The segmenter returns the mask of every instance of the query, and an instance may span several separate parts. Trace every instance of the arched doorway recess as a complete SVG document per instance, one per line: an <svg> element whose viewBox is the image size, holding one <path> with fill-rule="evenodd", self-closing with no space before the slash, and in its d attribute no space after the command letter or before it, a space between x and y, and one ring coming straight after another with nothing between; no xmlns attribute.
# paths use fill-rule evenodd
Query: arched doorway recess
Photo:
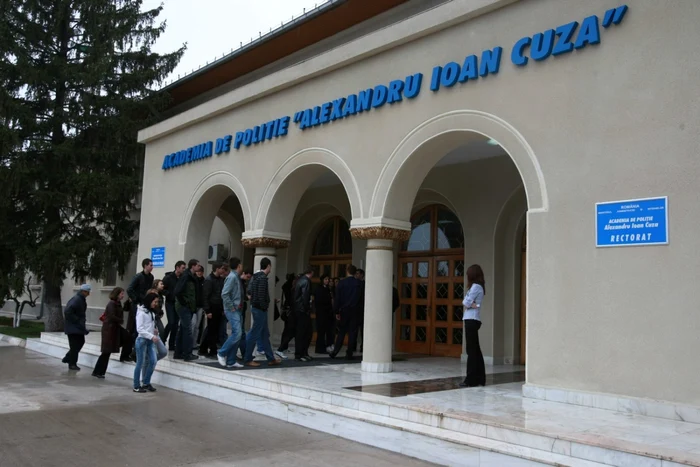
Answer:
<svg viewBox="0 0 700 467"><path fill-rule="evenodd" d="M397 325L396 346L397 351L440 356L459 356L462 351L462 301L464 294L464 236L461 222L451 210L442 205L431 205L415 213L411 219L411 236L407 242L403 242L399 256L397 277L400 299L400 307Z"/></svg>
<svg viewBox="0 0 700 467"><path fill-rule="evenodd" d="M352 239L349 230L349 225L342 217L338 216L326 221L319 230L313 245L309 262L314 270L314 282L318 282L321 276L325 274L334 277L344 277L346 268L352 261Z"/></svg>

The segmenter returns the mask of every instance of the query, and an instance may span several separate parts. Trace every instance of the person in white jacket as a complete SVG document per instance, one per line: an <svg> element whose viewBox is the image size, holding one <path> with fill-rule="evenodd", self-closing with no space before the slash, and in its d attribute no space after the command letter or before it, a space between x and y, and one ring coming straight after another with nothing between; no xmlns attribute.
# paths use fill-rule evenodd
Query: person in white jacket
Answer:
<svg viewBox="0 0 700 467"><path fill-rule="evenodd" d="M133 386L133 391L138 393L155 392L156 390L150 383L151 377L155 369L157 361L156 343L159 339L156 324L156 314L159 303L159 298L157 294L150 293L146 295L143 304L138 305L136 317L136 328L138 335L135 345L137 359L134 371Z"/></svg>

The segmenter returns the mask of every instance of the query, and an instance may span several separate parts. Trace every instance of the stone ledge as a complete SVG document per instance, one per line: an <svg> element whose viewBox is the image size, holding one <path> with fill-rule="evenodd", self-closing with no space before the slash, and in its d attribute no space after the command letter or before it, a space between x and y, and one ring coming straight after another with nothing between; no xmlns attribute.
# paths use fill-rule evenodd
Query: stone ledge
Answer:
<svg viewBox="0 0 700 467"><path fill-rule="evenodd" d="M374 227L351 227L350 232L352 237L358 239L380 239L398 241L408 241L412 231L386 227L376 226Z"/></svg>
<svg viewBox="0 0 700 467"><path fill-rule="evenodd" d="M266 237L259 237L257 238L243 238L242 243L245 248L270 248L281 249L288 248L290 244L290 241L281 239Z"/></svg>

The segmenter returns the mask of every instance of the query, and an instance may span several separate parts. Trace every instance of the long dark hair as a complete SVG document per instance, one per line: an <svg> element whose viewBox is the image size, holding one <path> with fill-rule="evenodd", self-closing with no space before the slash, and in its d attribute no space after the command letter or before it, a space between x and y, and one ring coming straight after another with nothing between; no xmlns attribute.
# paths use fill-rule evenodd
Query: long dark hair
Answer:
<svg viewBox="0 0 700 467"><path fill-rule="evenodd" d="M475 264L470 266L467 270L467 284L468 290L474 284L478 284L482 287L484 291L484 296L486 293L484 274L482 269L479 264Z"/></svg>

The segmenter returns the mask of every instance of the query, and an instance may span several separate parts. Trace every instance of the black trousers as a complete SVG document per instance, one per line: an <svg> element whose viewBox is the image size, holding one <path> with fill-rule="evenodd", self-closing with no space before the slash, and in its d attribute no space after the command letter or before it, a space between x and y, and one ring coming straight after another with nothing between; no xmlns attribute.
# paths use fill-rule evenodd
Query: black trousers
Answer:
<svg viewBox="0 0 700 467"><path fill-rule="evenodd" d="M179 323L179 317L175 310L175 304L166 302L165 306L166 310L167 323L165 327L164 333L161 337L162 342L164 343L169 340L168 344L169 350L175 350L175 344Z"/></svg>
<svg viewBox="0 0 700 467"><path fill-rule="evenodd" d="M317 335L315 347L316 353L326 353L326 348L329 346L334 344L336 321L332 309L318 310L317 308L316 313L316 327Z"/></svg>
<svg viewBox="0 0 700 467"><path fill-rule="evenodd" d="M121 348L120 361L122 361L129 357L133 350L134 343L134 339L131 333L130 333L125 329L120 327L120 340Z"/></svg>
<svg viewBox="0 0 700 467"><path fill-rule="evenodd" d="M207 320L206 333L199 350L200 353L205 354L210 353L212 354L217 352L217 348L220 332L220 326L222 325L223 317L223 308L212 307L210 310L213 318Z"/></svg>
<svg viewBox="0 0 700 467"><path fill-rule="evenodd" d="M69 365L77 365L78 357L80 351L84 345L85 341L85 335L71 334L68 335L69 345L69 350L66 355L65 359Z"/></svg>
<svg viewBox="0 0 700 467"><path fill-rule="evenodd" d="M351 312L341 313L341 317L340 324L336 338L333 355L337 355L340 351L343 345L346 335L349 334L349 339L347 353L346 351L347 356L352 356L357 347L357 343L359 323L359 317L357 312L353 311Z"/></svg>
<svg viewBox="0 0 700 467"><path fill-rule="evenodd" d="M465 337L466 339L467 365L467 373L464 382L469 386L484 386L486 381L485 369L485 365L482 352L480 348L478 333L481 326L481 321L468 319L470 320L464 320Z"/></svg>
<svg viewBox="0 0 700 467"><path fill-rule="evenodd" d="M308 351L313 333L312 322L310 314L303 312L294 312L296 316L295 354L295 358L300 358L308 355Z"/></svg>
<svg viewBox="0 0 700 467"><path fill-rule="evenodd" d="M278 351L283 352L287 350L292 339L295 339L296 333L296 317L294 312L290 312L287 317L285 323L282 335L281 340L280 346L278 347Z"/></svg>

